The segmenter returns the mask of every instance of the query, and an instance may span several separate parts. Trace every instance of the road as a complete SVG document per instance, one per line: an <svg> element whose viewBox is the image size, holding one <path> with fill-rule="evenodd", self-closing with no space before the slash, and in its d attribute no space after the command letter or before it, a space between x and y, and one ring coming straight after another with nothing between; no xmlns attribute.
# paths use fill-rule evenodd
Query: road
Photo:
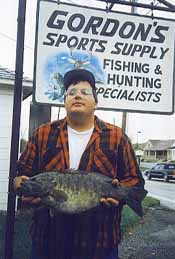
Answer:
<svg viewBox="0 0 175 259"><path fill-rule="evenodd" d="M148 195L159 199L162 205L170 208L175 209L175 180L174 182L170 182L166 183L160 180L146 180L145 178L145 189L149 190L148 191Z"/></svg>
<svg viewBox="0 0 175 259"><path fill-rule="evenodd" d="M160 200L160 203L161 205L172 209L175 210L175 181L173 182L167 182L169 183L163 182L164 181L158 179L152 180L151 181L146 179L145 180L145 184L146 182L145 189L149 190L148 191L148 196L151 196ZM140 166L146 168L152 168L155 164L156 163L141 162Z"/></svg>

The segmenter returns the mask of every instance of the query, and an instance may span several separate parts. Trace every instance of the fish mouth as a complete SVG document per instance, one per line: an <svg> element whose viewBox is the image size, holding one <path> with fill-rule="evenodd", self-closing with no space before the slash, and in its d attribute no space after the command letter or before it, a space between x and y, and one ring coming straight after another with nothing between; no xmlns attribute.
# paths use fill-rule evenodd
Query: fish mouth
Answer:
<svg viewBox="0 0 175 259"><path fill-rule="evenodd" d="M32 196L38 198L36 197L41 197L45 195L47 195L48 192L47 192L43 189L41 184L31 179L27 180L27 181L22 183L21 187L18 188L16 192L18 196L24 196L28 197Z"/></svg>

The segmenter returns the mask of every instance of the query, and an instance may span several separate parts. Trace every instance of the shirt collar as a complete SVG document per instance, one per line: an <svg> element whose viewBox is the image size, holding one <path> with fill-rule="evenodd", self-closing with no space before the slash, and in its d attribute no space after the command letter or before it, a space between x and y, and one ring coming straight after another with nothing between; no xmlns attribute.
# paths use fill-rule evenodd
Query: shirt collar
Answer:
<svg viewBox="0 0 175 259"><path fill-rule="evenodd" d="M104 124L102 120L101 120L96 116L94 116L94 128L97 132L101 133L104 127ZM61 128L63 129L66 125L67 127L67 119L66 117L62 119L54 122L52 123L56 123L57 121L57 127L61 129Z"/></svg>

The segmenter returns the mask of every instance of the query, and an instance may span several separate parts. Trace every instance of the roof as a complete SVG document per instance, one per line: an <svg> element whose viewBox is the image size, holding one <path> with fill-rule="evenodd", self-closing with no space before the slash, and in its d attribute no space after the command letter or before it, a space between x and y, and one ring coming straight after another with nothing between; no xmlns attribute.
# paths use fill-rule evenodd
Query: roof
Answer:
<svg viewBox="0 0 175 259"><path fill-rule="evenodd" d="M0 67L0 83L2 83L6 85L12 85L12 86L14 85L15 77L15 71L13 71L7 68L5 68L1 66ZM24 99L31 95L32 94L33 82L30 78L26 77L23 77L23 99Z"/></svg>
<svg viewBox="0 0 175 259"><path fill-rule="evenodd" d="M6 79L15 80L15 71L13 71L3 67L0 65L0 79ZM23 81L28 82L32 82L32 80L30 78L26 77L25 78L24 76Z"/></svg>
<svg viewBox="0 0 175 259"><path fill-rule="evenodd" d="M150 151L161 150L165 150L173 147L175 143L175 139L170 139L172 140L148 140L148 141L144 148L144 151L148 150Z"/></svg>
<svg viewBox="0 0 175 259"><path fill-rule="evenodd" d="M135 151L136 156L143 156L143 150L139 150L139 149Z"/></svg>

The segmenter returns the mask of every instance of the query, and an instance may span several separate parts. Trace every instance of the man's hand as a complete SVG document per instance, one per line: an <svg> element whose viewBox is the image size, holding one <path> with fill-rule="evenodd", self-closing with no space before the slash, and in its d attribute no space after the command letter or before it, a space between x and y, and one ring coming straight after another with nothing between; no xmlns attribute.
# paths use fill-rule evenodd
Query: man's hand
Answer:
<svg viewBox="0 0 175 259"><path fill-rule="evenodd" d="M18 176L14 178L14 188L15 192L18 188L20 188L23 183L28 180L29 180L29 177L25 176ZM40 203L41 199L40 198L32 197L26 197L22 196L22 203L27 204L35 205L39 203Z"/></svg>
<svg viewBox="0 0 175 259"><path fill-rule="evenodd" d="M22 196L22 203L25 204L37 205L38 204L42 201L41 200L39 197L28 197Z"/></svg>
<svg viewBox="0 0 175 259"><path fill-rule="evenodd" d="M109 197L105 198L101 198L100 201L100 202L108 207L113 206L118 206L119 205L119 201L113 198ZM115 180L112 180L112 185L117 185L115 186L119 185L119 181L117 179L113 179Z"/></svg>
<svg viewBox="0 0 175 259"><path fill-rule="evenodd" d="M26 176L18 176L14 178L14 183L13 181L14 187L15 192L17 189L21 187L22 183L28 180L30 178Z"/></svg>

